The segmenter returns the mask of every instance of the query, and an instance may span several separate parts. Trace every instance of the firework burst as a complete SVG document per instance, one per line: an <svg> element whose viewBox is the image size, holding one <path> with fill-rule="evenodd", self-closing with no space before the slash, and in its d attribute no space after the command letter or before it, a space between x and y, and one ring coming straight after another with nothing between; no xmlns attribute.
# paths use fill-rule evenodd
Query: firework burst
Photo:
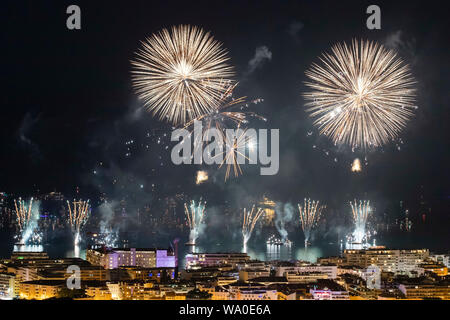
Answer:
<svg viewBox="0 0 450 320"><path fill-rule="evenodd" d="M71 207L70 201L67 201L68 208L69 210L69 214L68 221L74 233L74 242L76 246L80 240L80 232L81 228L85 225L89 217L90 208L89 201L80 201L82 200L76 201L74 200Z"/></svg>
<svg viewBox="0 0 450 320"><path fill-rule="evenodd" d="M136 58L132 63L133 68L132 75L133 85L137 94L145 103L146 108L161 120L165 119L175 125L184 124L189 121L211 111L219 106L219 102L226 89L223 85L224 81L230 81L234 73L232 67L227 64L228 58L227 53L219 42L215 40L210 34L195 26L181 25L172 27L170 31L165 29L145 40L136 54Z"/></svg>
<svg viewBox="0 0 450 320"><path fill-rule="evenodd" d="M350 46L345 43L335 45L332 49L332 54L324 53L320 59L322 65L314 64L305 74L311 80L305 83L311 90L303 95L308 100L307 111L314 120L314 125L318 126L320 133L330 137L335 144L342 143L348 144L352 147L375 147L380 146L397 137L399 133L413 115L415 97L414 80L410 72L410 68L393 52L374 42L360 41L353 40Z"/></svg>
<svg viewBox="0 0 450 320"><path fill-rule="evenodd" d="M205 215L206 203L200 200L197 205L193 199L189 205L185 202L185 212L190 230L190 234L189 243L195 245L197 239L199 235L201 226Z"/></svg>
<svg viewBox="0 0 450 320"><path fill-rule="evenodd" d="M359 205L355 199L353 203L350 200L350 204L355 225L355 229L353 235L357 243L361 243L364 238L366 230L366 225L368 217L371 211L370 202L367 200L359 201Z"/></svg>
<svg viewBox="0 0 450 320"><path fill-rule="evenodd" d="M264 209L260 208L256 209L254 204L251 210L246 210L248 209L244 208L243 221L242 228L243 240L243 244L244 252L246 252L247 243L251 236L257 222L264 212Z"/></svg>
<svg viewBox="0 0 450 320"><path fill-rule="evenodd" d="M318 224L322 211L326 206L319 206L319 201L310 200L305 198L304 201L304 205L298 204L299 214L300 212L300 218L302 229L304 233L305 239L305 247L307 247L313 228Z"/></svg>

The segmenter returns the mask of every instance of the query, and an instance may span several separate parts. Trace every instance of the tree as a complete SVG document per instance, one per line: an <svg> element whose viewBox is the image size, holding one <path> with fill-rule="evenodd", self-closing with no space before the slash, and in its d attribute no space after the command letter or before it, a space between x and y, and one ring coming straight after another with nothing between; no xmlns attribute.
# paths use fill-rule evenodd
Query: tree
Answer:
<svg viewBox="0 0 450 320"><path fill-rule="evenodd" d="M205 291L200 290L197 288L188 292L187 291L186 298L188 300L209 300L212 296L213 295Z"/></svg>

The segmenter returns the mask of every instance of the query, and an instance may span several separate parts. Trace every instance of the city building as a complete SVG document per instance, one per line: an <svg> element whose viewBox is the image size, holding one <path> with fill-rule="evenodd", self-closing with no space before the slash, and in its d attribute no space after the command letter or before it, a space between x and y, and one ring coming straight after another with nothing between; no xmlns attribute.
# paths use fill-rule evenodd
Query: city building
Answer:
<svg viewBox="0 0 450 320"><path fill-rule="evenodd" d="M11 260L34 260L41 259L45 260L49 258L46 252L38 251L13 251L12 255L11 256Z"/></svg>
<svg viewBox="0 0 450 320"><path fill-rule="evenodd" d="M429 258L433 261L440 263L444 265L448 268L450 268L450 255L448 254L431 254Z"/></svg>
<svg viewBox="0 0 450 320"><path fill-rule="evenodd" d="M329 289L310 289L310 294L312 295L312 299L315 300L349 300L349 293L346 291L336 291Z"/></svg>
<svg viewBox="0 0 450 320"><path fill-rule="evenodd" d="M444 277L448 275L448 268L444 264L431 262L432 263L429 262L422 264L418 267L423 271L419 273L430 272L436 274L437 276Z"/></svg>
<svg viewBox="0 0 450 320"><path fill-rule="evenodd" d="M20 283L20 288L19 295L21 299L33 300L43 300L56 297L61 289L66 285L65 281L55 280L35 280L33 281L26 281Z"/></svg>
<svg viewBox="0 0 450 320"><path fill-rule="evenodd" d="M345 258L337 256L331 256L329 257L319 257L317 260L317 264L322 265L341 265L345 263Z"/></svg>
<svg viewBox="0 0 450 320"><path fill-rule="evenodd" d="M309 265L307 266L278 266L275 268L277 277L278 276L283 276L287 273L323 273L327 275L327 278L332 279L336 279L337 275L337 271L338 267L335 265Z"/></svg>
<svg viewBox="0 0 450 320"><path fill-rule="evenodd" d="M242 281L247 281L255 278L262 277L269 277L270 275L270 268L266 268L264 269L243 269L239 271L239 280Z"/></svg>
<svg viewBox="0 0 450 320"><path fill-rule="evenodd" d="M236 292L235 299L236 300L278 300L278 295L276 290L258 289L240 289Z"/></svg>
<svg viewBox="0 0 450 320"><path fill-rule="evenodd" d="M361 268L366 268L371 265L375 265L381 268L382 271L392 272L395 274L401 274L410 275L418 272L419 265L426 261L429 255L429 250L425 249L405 250L386 249L385 247L373 247L375 248L363 249L358 249L344 250L345 263L348 265L357 266Z"/></svg>
<svg viewBox="0 0 450 320"><path fill-rule="evenodd" d="M18 296L19 294L19 284L14 273L0 273L0 300L7 300L12 299Z"/></svg>
<svg viewBox="0 0 450 320"><path fill-rule="evenodd" d="M374 265L370 265L364 270L362 274L362 278L366 281L366 287L369 289L380 289L381 287L381 270L378 266Z"/></svg>
<svg viewBox="0 0 450 320"><path fill-rule="evenodd" d="M90 283L85 286L85 292L87 296L88 296L90 300L112 300L111 292L106 284L106 281L100 281L95 283L93 282Z"/></svg>
<svg viewBox="0 0 450 320"><path fill-rule="evenodd" d="M110 269L106 270L108 275L107 278L108 281L118 281L137 280L154 282L158 283L173 280L177 277L177 268L167 268L163 267L159 268L147 268L135 266L125 266L114 269Z"/></svg>
<svg viewBox="0 0 450 320"><path fill-rule="evenodd" d="M232 265L233 267L237 267L238 265L243 264L249 261L251 257L244 253L191 253L186 256L186 268L189 269L195 266L216 266L226 264Z"/></svg>
<svg viewBox="0 0 450 320"><path fill-rule="evenodd" d="M95 265L100 265L107 269L114 269L123 266L137 266L146 268L167 267L176 268L176 258L173 252L166 249L140 248L128 248L108 249L88 249L86 253L86 260Z"/></svg>
<svg viewBox="0 0 450 320"><path fill-rule="evenodd" d="M284 273L288 283L311 283L316 282L320 279L328 279L328 275L326 273L316 272L303 272L289 271L291 272L286 272Z"/></svg>
<svg viewBox="0 0 450 320"><path fill-rule="evenodd" d="M435 299L450 300L450 284L400 284L398 288L405 295L407 299Z"/></svg>

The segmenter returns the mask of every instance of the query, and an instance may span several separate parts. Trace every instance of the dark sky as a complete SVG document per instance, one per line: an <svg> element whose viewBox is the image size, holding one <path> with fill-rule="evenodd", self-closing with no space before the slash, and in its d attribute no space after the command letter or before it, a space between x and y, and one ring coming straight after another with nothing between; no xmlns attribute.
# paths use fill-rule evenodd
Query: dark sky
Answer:
<svg viewBox="0 0 450 320"><path fill-rule="evenodd" d="M373 2L359 1L181 1L121 1L116 4L110 1L11 1L2 5L1 30L2 62L0 190L25 195L38 189L44 192L59 190L69 194L78 186L87 192L95 192L112 180L120 178L125 192L138 192L141 183L149 194L154 183L162 193L183 189L196 196L205 192L219 201L237 201L266 193L280 201L297 201L310 196L339 207L355 197L372 199L380 207L403 200L413 203L422 192L441 217L448 222L450 189L449 184L449 98L448 19L439 1L377 1L382 13L382 30L367 30L365 9ZM143 151L147 132L169 132L166 124L157 121L140 110L141 105L131 87L130 62L141 40L164 27L182 23L197 25L209 30L228 50L240 84L238 93L253 98L264 98L264 102L255 108L269 120L265 123L255 123L256 128L280 128L280 172L274 176L259 176L259 169L246 167L244 176L223 183L222 173L211 167L206 168L214 177L206 186L194 187L195 166L174 166L169 163L170 150L152 145L152 152ZM317 57L335 43L353 38L375 40L392 47L410 64L418 85L418 111L401 135L400 151L396 143L372 151L352 153L348 148L333 146L326 137L320 137L304 110L303 90L304 72ZM82 14L82 30L70 31L66 28L66 7L71 4L80 5ZM266 46L272 55L248 75L249 63L260 46ZM357 175L350 173L350 164L355 157L368 160L362 173ZM131 156L126 158L128 140L135 140Z"/></svg>

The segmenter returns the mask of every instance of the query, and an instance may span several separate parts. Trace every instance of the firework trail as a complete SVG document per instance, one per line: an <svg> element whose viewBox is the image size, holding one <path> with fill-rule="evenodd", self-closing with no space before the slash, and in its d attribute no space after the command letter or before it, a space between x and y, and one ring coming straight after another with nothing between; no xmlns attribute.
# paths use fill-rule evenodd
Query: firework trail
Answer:
<svg viewBox="0 0 450 320"><path fill-rule="evenodd" d="M73 207L68 200L67 202L69 213L68 221L74 233L74 244L77 245L80 241L80 232L81 228L85 225L89 217L90 208L89 201L80 201L82 200L76 201L74 200L72 203Z"/></svg>
<svg viewBox="0 0 450 320"><path fill-rule="evenodd" d="M246 129L241 129L239 125L236 130L236 134L231 135L227 134L223 135L224 146L223 147L224 151L219 153L214 156L217 157L223 157L223 159L219 166L219 170L225 163L226 167L225 178L225 183L231 175L231 169L233 169L234 176L237 177L243 174L240 164L247 160L251 163L254 162L255 158L254 154L249 156L246 155L246 149L250 150L250 154L255 151L254 146L256 142L256 136L250 130Z"/></svg>
<svg viewBox="0 0 450 320"><path fill-rule="evenodd" d="M375 147L380 146L397 137L399 133L413 115L415 96L414 81L409 68L395 53L374 42L360 41L353 40L350 46L345 43L332 46L332 54L326 53L320 58L322 65L314 64L305 74L312 81L304 83L312 90L304 94L307 104L307 111L314 119L314 124L319 127L320 133L330 137L335 144L342 143L348 144L352 147Z"/></svg>
<svg viewBox="0 0 450 320"><path fill-rule="evenodd" d="M246 253L247 243L251 236L257 222L264 212L264 209L260 208L256 209L254 204L253 207L249 211L244 208L243 222L242 226L243 242L244 253L245 251Z"/></svg>
<svg viewBox="0 0 450 320"><path fill-rule="evenodd" d="M218 107L205 114L198 116L185 124L184 128L193 130L194 121L198 121L202 123L203 133L208 139L207 130L215 127L219 131L223 132L225 128L229 127L230 124L235 126L248 123L248 118L252 117L266 121L266 119L254 112L246 111L250 104L257 104L263 101L263 99L255 99L248 102L245 97L234 98L233 95L235 89L238 83L230 84L223 83L224 92L218 102ZM198 144L202 145L203 141L198 141Z"/></svg>
<svg viewBox="0 0 450 320"><path fill-rule="evenodd" d="M34 212L33 201L33 196L30 200L27 205L23 199L19 197L18 201L14 200L15 209L16 213L16 217L19 228L19 232L20 236L19 242L25 244L28 240L33 234L34 230L37 226L36 221L40 216Z"/></svg>
<svg viewBox="0 0 450 320"><path fill-rule="evenodd" d="M144 100L146 108L161 120L166 120L175 125L184 124L189 121L211 111L219 106L219 102L225 91L223 81L230 81L234 73L232 67L227 64L228 58L226 50L222 49L222 44L215 40L210 34L195 26L182 25L173 27L169 30L164 29L146 39L136 54L135 60L131 62L133 67L132 78L134 88L140 99Z"/></svg>
<svg viewBox="0 0 450 320"><path fill-rule="evenodd" d="M200 232L200 226L202 225L205 213L206 203L200 200L197 205L193 199L189 206L185 202L185 212L190 230L189 244L195 244Z"/></svg>
<svg viewBox="0 0 450 320"><path fill-rule="evenodd" d="M21 232L26 228L32 216L32 209L33 197L29 200L28 207L25 203L20 197L18 201L19 205L18 205L16 200L14 200L15 207L16 211L16 216L20 231Z"/></svg>
<svg viewBox="0 0 450 320"><path fill-rule="evenodd" d="M355 199L353 204L350 200L350 205L352 209L352 213L355 225L355 229L353 235L357 243L361 243L363 240L365 235L367 219L371 211L370 204L368 200L359 201L359 205Z"/></svg>
<svg viewBox="0 0 450 320"><path fill-rule="evenodd" d="M326 206L319 206L319 201L310 200L305 198L303 208L300 203L298 206L299 210L302 229L304 233L305 239L305 247L307 247L313 228L318 224L322 211Z"/></svg>
<svg viewBox="0 0 450 320"><path fill-rule="evenodd" d="M222 156L224 159L219 166L219 170L225 164L227 164L226 168L225 181L230 177L232 167L235 177L239 176L242 172L236 157L240 156L249 160L245 155L245 147L248 147L252 152L255 147L256 139L247 135L247 129L241 129L241 125L248 123L250 117L265 121L266 119L254 112L246 111L250 104L257 104L263 101L262 99L255 99L249 102L246 101L246 97L233 98L233 93L238 83L226 86L226 89L219 102L219 107L188 122L183 128L190 130L194 143L194 153L203 147L206 142L211 140L210 129L214 129L220 136L222 143L218 143L220 148L225 148L224 152L216 154L211 158ZM235 137L228 137L225 130L232 126L240 133ZM201 122L202 133L196 135L194 130L196 122Z"/></svg>

